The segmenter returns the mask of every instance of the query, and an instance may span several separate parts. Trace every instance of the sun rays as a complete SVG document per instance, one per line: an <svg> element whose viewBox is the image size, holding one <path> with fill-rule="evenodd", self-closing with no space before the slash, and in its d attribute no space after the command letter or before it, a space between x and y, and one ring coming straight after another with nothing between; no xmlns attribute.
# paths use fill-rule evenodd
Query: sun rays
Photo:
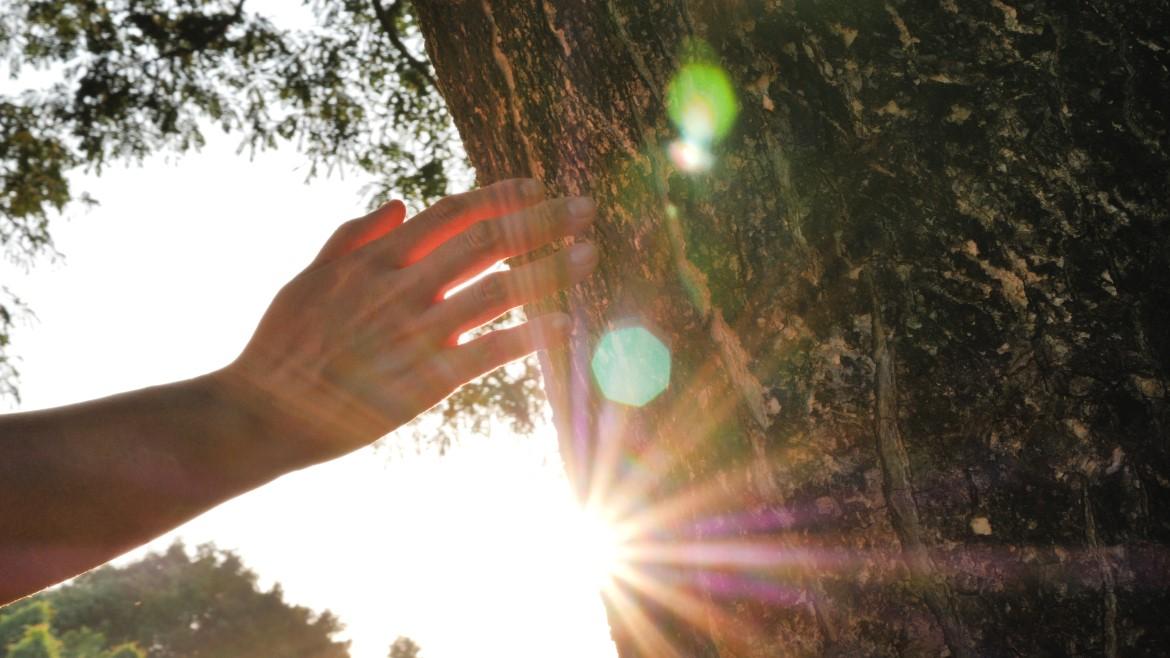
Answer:
<svg viewBox="0 0 1170 658"><path fill-rule="evenodd" d="M798 580L791 575L808 556L790 549L782 534L791 526L791 516L762 507L762 499L753 492L753 462L762 456L740 445L709 452L712 442L744 441L726 436L738 407L735 396L717 393L723 367L717 355L710 355L691 369L675 368L670 345L651 329L652 321L638 316L640 309L626 309L630 316L611 318L610 326L593 345L578 339L571 353L559 427L563 459L582 506L580 565L607 598L615 637L626 637L643 656L679 656L670 633L662 627L663 614L707 631L717 627L730 645L753 641L758 636L751 624L713 603L717 599L746 599L793 604L801 597ZM732 79L705 45L696 41L685 46L681 66L666 90L667 111L678 137L662 147L668 160L682 173L697 176L711 171L715 163L714 148L731 132L740 109ZM729 457L726 464L690 463L719 454ZM686 221L669 201L664 205L674 222Z"/></svg>

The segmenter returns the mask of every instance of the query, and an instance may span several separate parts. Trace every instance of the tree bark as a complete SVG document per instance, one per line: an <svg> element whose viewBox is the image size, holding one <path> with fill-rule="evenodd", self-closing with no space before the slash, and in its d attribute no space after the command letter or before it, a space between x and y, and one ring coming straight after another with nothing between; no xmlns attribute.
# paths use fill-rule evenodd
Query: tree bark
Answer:
<svg viewBox="0 0 1170 658"><path fill-rule="evenodd" d="M415 0L440 85L482 183L518 174L540 177L555 194L593 194L602 210L592 236L604 254L598 275L555 302L577 318L572 349L544 356L542 364L566 466L583 500L603 505L633 532L625 569L604 596L621 656L952 656L1163 655L1170 647L1168 390L1170 367L1170 141L1170 10L1163 1L1038 1L836 2L807 0ZM714 167L701 175L680 170L667 152L678 133L668 116L668 88L697 46L701 39L734 84L741 111L729 136L714 146ZM670 348L670 387L642 408L607 401L589 367L603 334L632 323L648 328Z"/></svg>

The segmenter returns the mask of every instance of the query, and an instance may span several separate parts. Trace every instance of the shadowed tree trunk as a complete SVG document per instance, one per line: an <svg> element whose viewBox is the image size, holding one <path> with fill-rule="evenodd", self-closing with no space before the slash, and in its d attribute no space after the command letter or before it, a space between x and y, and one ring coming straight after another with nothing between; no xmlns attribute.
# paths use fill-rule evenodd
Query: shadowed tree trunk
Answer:
<svg viewBox="0 0 1170 658"><path fill-rule="evenodd" d="M965 0L862 2L799 0L415 0L441 87L482 182L530 173L559 194L590 193L602 208L591 237L603 250L599 274L558 301L577 318L574 344L542 362L566 466L583 499L609 510L632 535L623 571L604 597L621 656L952 655L956 656L1161 655L1170 648L1170 564L1165 546L1170 535L1167 385L1170 368L1170 140L1170 9L1162 2ZM608 332L638 325L670 349L669 387L641 407L610 402L598 384L615 370L629 387L667 374L648 344L617 340L617 350L594 358ZM695 115L668 111L689 88L707 96ZM719 98L723 72L734 88L739 113Z"/></svg>

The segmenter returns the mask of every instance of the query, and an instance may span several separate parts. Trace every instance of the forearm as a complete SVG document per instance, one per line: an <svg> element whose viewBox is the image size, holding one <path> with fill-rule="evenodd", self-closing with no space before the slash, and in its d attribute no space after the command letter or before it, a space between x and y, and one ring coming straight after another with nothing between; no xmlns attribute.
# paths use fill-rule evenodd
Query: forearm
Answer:
<svg viewBox="0 0 1170 658"><path fill-rule="evenodd" d="M286 469L270 446L275 440L246 409L229 397L214 374L189 380L56 409L0 416L0 605L87 570L153 538L228 499L277 477Z"/></svg>

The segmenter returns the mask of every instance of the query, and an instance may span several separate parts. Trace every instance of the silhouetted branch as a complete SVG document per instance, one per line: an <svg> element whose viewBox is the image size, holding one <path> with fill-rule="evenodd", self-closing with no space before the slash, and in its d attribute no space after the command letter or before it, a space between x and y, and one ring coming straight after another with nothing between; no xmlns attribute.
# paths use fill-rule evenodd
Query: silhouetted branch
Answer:
<svg viewBox="0 0 1170 658"><path fill-rule="evenodd" d="M426 63L414 57L401 39L394 21L402 10L402 0L394 0L389 7L384 7L381 0L372 0L372 5L378 20L386 32L391 42L411 67L434 89L438 89L437 83L430 73Z"/></svg>

